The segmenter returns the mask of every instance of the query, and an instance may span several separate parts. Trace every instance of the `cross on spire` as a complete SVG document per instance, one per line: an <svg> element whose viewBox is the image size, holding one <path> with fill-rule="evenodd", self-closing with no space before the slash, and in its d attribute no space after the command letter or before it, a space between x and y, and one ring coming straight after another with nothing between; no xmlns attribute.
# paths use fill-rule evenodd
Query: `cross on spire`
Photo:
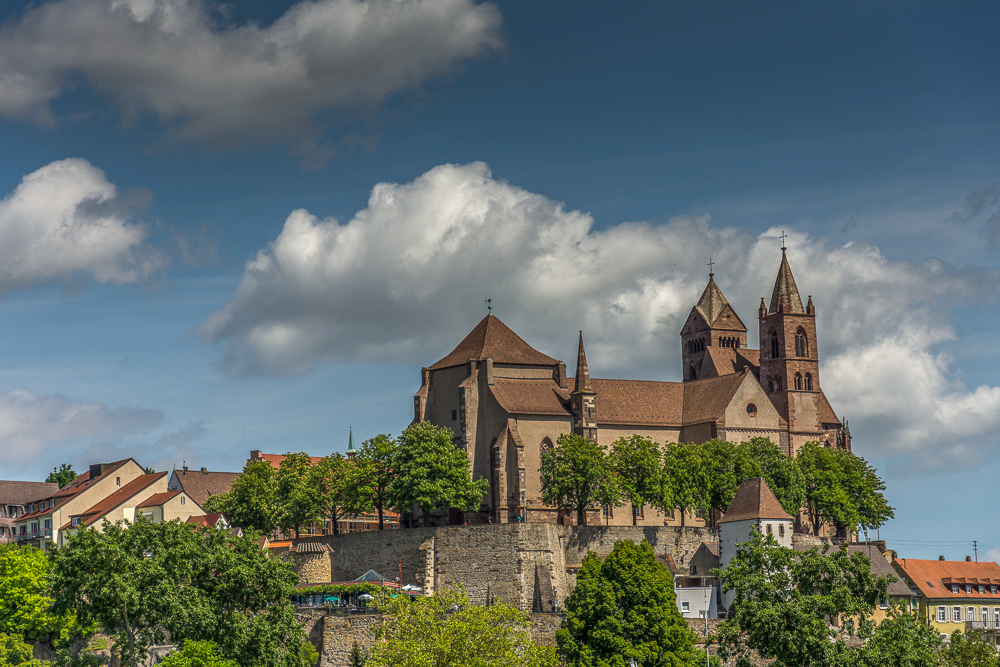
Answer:
<svg viewBox="0 0 1000 667"><path fill-rule="evenodd" d="M710 277L714 276L713 267L714 269L714 262L710 256L710 260L707 265L709 266L710 270Z"/></svg>
<svg viewBox="0 0 1000 667"><path fill-rule="evenodd" d="M785 240L787 236L783 230L782 232L779 237L780 237L782 241L782 246L781 248L784 252L786 249L785 244Z"/></svg>
<svg viewBox="0 0 1000 667"><path fill-rule="evenodd" d="M491 314L492 310L492 300L493 299L489 298L485 300L485 302L488 307L488 313Z"/></svg>

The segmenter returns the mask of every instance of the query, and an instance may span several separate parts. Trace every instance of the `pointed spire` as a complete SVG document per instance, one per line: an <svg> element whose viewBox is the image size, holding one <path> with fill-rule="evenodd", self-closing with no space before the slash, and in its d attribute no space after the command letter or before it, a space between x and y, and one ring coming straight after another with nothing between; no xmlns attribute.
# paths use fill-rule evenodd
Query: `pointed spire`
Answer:
<svg viewBox="0 0 1000 667"><path fill-rule="evenodd" d="M808 295L808 302L806 308L806 313L810 315L815 315L815 307L814 307L811 295Z"/></svg>
<svg viewBox="0 0 1000 667"><path fill-rule="evenodd" d="M576 377L575 381L576 385L573 393L596 393L593 388L591 383L582 335L582 331L580 331L576 373Z"/></svg>
<svg viewBox="0 0 1000 667"><path fill-rule="evenodd" d="M799 293L787 259L785 248L782 248L782 258L772 295L768 313L774 313L779 312L797 314L803 314L804 311Z"/></svg>
<svg viewBox="0 0 1000 667"><path fill-rule="evenodd" d="M349 428L349 445L346 453L350 456L356 453L356 451L353 439L353 429L351 425Z"/></svg>
<svg viewBox="0 0 1000 667"><path fill-rule="evenodd" d="M709 325L713 324L728 303L714 279L714 273L710 273L709 281L703 293L696 306Z"/></svg>

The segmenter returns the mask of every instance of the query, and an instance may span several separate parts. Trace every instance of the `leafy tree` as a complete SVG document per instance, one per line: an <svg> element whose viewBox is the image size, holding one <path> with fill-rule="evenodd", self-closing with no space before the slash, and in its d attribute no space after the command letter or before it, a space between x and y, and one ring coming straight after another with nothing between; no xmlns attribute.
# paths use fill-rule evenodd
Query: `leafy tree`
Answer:
<svg viewBox="0 0 1000 667"><path fill-rule="evenodd" d="M649 438L638 435L620 438L612 444L609 463L616 477L622 498L632 505L633 526L637 524L637 509L647 504L655 503L660 496L660 490L662 486L662 472L660 447Z"/></svg>
<svg viewBox="0 0 1000 667"><path fill-rule="evenodd" d="M844 473L844 482L847 494L856 508L859 526L866 531L878 528L894 516L894 508L889 506L882 492L886 488L876 471L865 459L845 450L837 450ZM844 527L854 529L854 525Z"/></svg>
<svg viewBox="0 0 1000 667"><path fill-rule="evenodd" d="M124 664L134 667L145 659L149 646L163 642L167 632L174 641L209 640L218 644L223 656L250 667L304 667L308 664L301 626L296 622L289 598L298 579L288 564L269 558L259 547L254 532L238 538L223 530L200 530L177 521L155 524L140 517L135 523L105 523L103 534L89 527L70 537L68 544L53 551L52 585L57 612L75 608L83 623L95 622L113 638Z"/></svg>
<svg viewBox="0 0 1000 667"><path fill-rule="evenodd" d="M993 646L989 644L978 634L974 632L966 634L956 631L950 637L950 643L943 653L943 666L948 667L997 667L1000 663L997 653Z"/></svg>
<svg viewBox="0 0 1000 667"><path fill-rule="evenodd" d="M925 618L907 611L904 605L892 604L887 612L887 616L874 631L873 635L863 646L856 649L855 661L851 667L939 667L941 642L940 635Z"/></svg>
<svg viewBox="0 0 1000 667"><path fill-rule="evenodd" d="M57 636L65 639L75 625L75 617L71 610L64 614L53 614L50 609L52 602L49 591L50 563L44 552L28 547L19 547L13 544L0 544L0 632L35 639Z"/></svg>
<svg viewBox="0 0 1000 667"><path fill-rule="evenodd" d="M593 440L572 434L560 435L555 447L543 453L541 463L541 482L544 502L561 510L576 510L578 525L586 525L586 510L595 505L613 505L618 503L619 492L613 467L603 447Z"/></svg>
<svg viewBox="0 0 1000 667"><path fill-rule="evenodd" d="M33 650L30 645L23 641L22 637L15 634L7 634L0 631L0 667L14 666L25 667L40 667L51 664L33 659Z"/></svg>
<svg viewBox="0 0 1000 667"><path fill-rule="evenodd" d="M636 544L630 541L618 541L604 563L592 552L585 558L577 578L577 585L567 601L565 619L556 637L560 653L569 667L628 667L630 659L642 667L690 665L696 657L695 638L677 608L672 576L657 560L649 543Z"/></svg>
<svg viewBox="0 0 1000 667"><path fill-rule="evenodd" d="M272 533L277 525L278 510L276 498L275 471L269 462L257 459L248 461L245 465L242 472L234 481L230 491L211 496L204 505L204 509L209 512L222 512L229 523L245 530L252 530L264 533Z"/></svg>
<svg viewBox="0 0 1000 667"><path fill-rule="evenodd" d="M366 667L442 667L456 665L467 667L552 667L556 664L554 648L536 646L530 637L531 620L527 614L506 603L498 602L490 606L470 605L462 589L445 589L430 597L420 597L412 601L406 596L388 597L387 593L378 597L376 603L380 611L384 611L386 620L377 632L378 641L367 657Z"/></svg>
<svg viewBox="0 0 1000 667"><path fill-rule="evenodd" d="M759 476L763 477L783 508L793 516L798 516L805 500L805 482L802 472L794 459L785 454L781 449L768 438L758 436L738 445L756 464Z"/></svg>
<svg viewBox="0 0 1000 667"><path fill-rule="evenodd" d="M670 514L675 506L681 510L681 525L685 526L685 514L692 509L704 511L709 508L709 491L710 485L699 445L691 443L668 443L663 454L663 470L664 488L670 492L664 494L664 498L669 496L674 504L670 507L663 506L664 513Z"/></svg>
<svg viewBox="0 0 1000 667"><path fill-rule="evenodd" d="M218 645L210 641L187 641L180 650L170 654L160 663L163 667L238 667L236 662L222 657Z"/></svg>
<svg viewBox="0 0 1000 667"><path fill-rule="evenodd" d="M286 535L294 530L295 538L299 537L301 527L322 520L329 508L325 498L321 497L319 490L313 483L312 460L307 453L285 453L274 479L275 490L278 512L278 524Z"/></svg>
<svg viewBox="0 0 1000 667"><path fill-rule="evenodd" d="M57 483L60 489L64 487L75 480L77 476L70 464L64 463L58 468L54 468L52 473L50 473L44 481L48 483Z"/></svg>
<svg viewBox="0 0 1000 667"><path fill-rule="evenodd" d="M388 435L380 434L373 438L364 441L355 458L356 463L364 481L363 487L370 494L371 504L377 513L379 530L384 530L383 514L384 510L393 506L395 502L390 493L395 475L393 464L396 454L396 442Z"/></svg>
<svg viewBox="0 0 1000 667"><path fill-rule="evenodd" d="M722 589L736 593L726 621L719 628L720 657L725 660L745 658L750 648L766 659L774 659L775 667L797 667L850 665L858 656L849 655L844 639L827 623L830 618L842 618L846 632L866 638L872 636L873 625L870 619L876 605L884 596L892 577L879 577L871 573L869 558L860 553L851 555L845 550L829 551L829 546L800 553L778 546L771 535L764 536L754 531L727 568L719 573Z"/></svg>
<svg viewBox="0 0 1000 667"><path fill-rule="evenodd" d="M444 427L439 428L426 421L409 426L397 439L397 453L393 463L396 475L390 486L390 493L399 511L405 511L416 505L422 509L424 526L429 526L430 510L443 507L453 507L468 510L478 509L489 486L488 481L482 478L472 481L467 453L454 445L452 430Z"/></svg>
<svg viewBox="0 0 1000 667"><path fill-rule="evenodd" d="M308 471L309 478L308 484L316 495L316 502L325 509L327 518L332 522L334 535L338 534L337 522L341 517L366 512L370 507L370 495L363 486L365 479L354 462L347 459L340 453L335 453L322 459Z"/></svg>
<svg viewBox="0 0 1000 667"><path fill-rule="evenodd" d="M760 476L760 467L746 450L724 440L711 439L696 448L701 457L702 479L708 484L705 493L709 508L724 512L730 505L743 480Z"/></svg>
<svg viewBox="0 0 1000 667"><path fill-rule="evenodd" d="M352 645L351 653L349 657L350 663L350 667L366 667L367 661L367 656L361 649L356 641Z"/></svg>
<svg viewBox="0 0 1000 667"><path fill-rule="evenodd" d="M852 531L860 525L866 528L876 528L893 516L893 508L889 506L881 492L886 487L873 468L863 459L843 449L831 448L817 442L808 442L799 451L796 462L803 475L806 491L804 504L816 535L824 522Z"/></svg>

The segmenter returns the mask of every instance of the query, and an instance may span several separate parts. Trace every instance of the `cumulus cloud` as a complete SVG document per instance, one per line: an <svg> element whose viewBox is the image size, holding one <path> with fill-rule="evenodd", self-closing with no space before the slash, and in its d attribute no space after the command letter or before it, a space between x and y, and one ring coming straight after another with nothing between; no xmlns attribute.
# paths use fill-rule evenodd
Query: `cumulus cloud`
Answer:
<svg viewBox="0 0 1000 667"><path fill-rule="evenodd" d="M176 138L222 147L279 140L308 143L314 136L320 112L369 109L395 93L447 72L467 59L502 47L500 11L492 4L464 0L307 0L293 6L271 25L231 25L213 13L207 0L55 0L24 11L0 27L0 115L53 123L50 105L78 75L119 104L127 121L147 110L168 126Z"/></svg>
<svg viewBox="0 0 1000 667"><path fill-rule="evenodd" d="M206 339L224 343L226 367L232 371L265 374L300 374L323 360L403 362L426 366L448 352L485 313L483 299L492 297L497 314L535 347L555 356L572 358L576 329L584 329L592 374L674 380L679 376L679 328L705 286L708 257L714 257L716 280L750 329L751 345L756 342L756 312L761 296L769 297L780 259L778 228L754 236L740 229L713 226L708 216L678 216L663 224L628 222L597 229L591 216L493 177L485 163L437 166L408 184L380 183L373 188L367 206L348 220L319 219L303 209L291 212L277 238L247 263L242 280L229 302L203 322L198 330ZM819 318L822 386L841 416L847 415L865 453L920 463L942 458L965 464L997 453L996 431L1000 421L1000 388L985 386L970 390L959 384L946 356L936 350L955 335L947 319L947 305L995 298L999 281L995 272L954 268L934 259L917 263L889 261L874 244L851 243L836 246L794 231L787 241L789 259L803 296L813 295Z"/></svg>
<svg viewBox="0 0 1000 667"><path fill-rule="evenodd" d="M984 560L1000 563L1000 547L994 548L988 550L985 555Z"/></svg>
<svg viewBox="0 0 1000 667"><path fill-rule="evenodd" d="M146 279L166 264L166 258L143 243L148 231L141 225L130 222L129 199L120 195L104 173L83 159L66 159L49 164L24 177L18 187L0 202L0 294L42 283L61 282L70 286L82 278L99 282L128 283Z"/></svg>
<svg viewBox="0 0 1000 667"><path fill-rule="evenodd" d="M101 403L84 404L61 395L40 396L26 390L20 389L0 396L0 467L7 469L21 469L29 466L54 449L66 451L62 459L73 458L81 445L119 438L157 426L163 421L163 414L157 410L129 408L110 409Z"/></svg>

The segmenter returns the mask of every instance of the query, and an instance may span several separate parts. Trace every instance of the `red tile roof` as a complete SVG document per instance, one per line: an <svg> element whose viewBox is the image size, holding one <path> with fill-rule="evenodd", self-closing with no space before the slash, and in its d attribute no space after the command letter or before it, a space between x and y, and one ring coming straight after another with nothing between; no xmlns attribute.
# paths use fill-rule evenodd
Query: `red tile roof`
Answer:
<svg viewBox="0 0 1000 667"><path fill-rule="evenodd" d="M820 393L820 398L819 415L821 424L835 423L839 424L840 421L822 390Z"/></svg>
<svg viewBox="0 0 1000 667"><path fill-rule="evenodd" d="M764 479L759 477L744 480L724 516L719 523L758 519L793 520L792 516L787 513L778 501Z"/></svg>
<svg viewBox="0 0 1000 667"><path fill-rule="evenodd" d="M710 377L741 373L745 369L752 371L755 375L759 375L759 349L738 349L709 346L706 349L706 363L701 370L702 377Z"/></svg>
<svg viewBox="0 0 1000 667"><path fill-rule="evenodd" d="M209 471L174 469L173 478L177 480L182 490L199 506L203 506L209 497L230 490L233 483L240 473L230 472L215 472ZM280 463L280 456L277 463Z"/></svg>
<svg viewBox="0 0 1000 667"><path fill-rule="evenodd" d="M160 506L171 500L181 494L184 491L178 490L174 491L170 491L154 494L137 506L137 508L152 507Z"/></svg>
<svg viewBox="0 0 1000 667"><path fill-rule="evenodd" d="M559 362L536 350L529 345L496 317L490 314L481 321L451 353L431 366L430 370L434 370L463 365L470 359L481 361L490 358L496 363L530 365L554 365Z"/></svg>
<svg viewBox="0 0 1000 667"><path fill-rule="evenodd" d="M188 518L186 522L188 524L197 525L203 527L213 527L217 525L219 519L223 517L223 514L219 512L202 515L193 515Z"/></svg>
<svg viewBox="0 0 1000 667"><path fill-rule="evenodd" d="M492 392L503 409L512 414L534 414L567 417L571 414L568 407L569 392L560 388L554 380L496 378Z"/></svg>
<svg viewBox="0 0 1000 667"><path fill-rule="evenodd" d="M596 403L598 424L621 424L659 426L681 426L683 414L683 390L682 383L632 380L592 379L592 384L597 394Z"/></svg>
<svg viewBox="0 0 1000 667"><path fill-rule="evenodd" d="M148 474L138 477L120 488L84 512L72 516L82 517L84 520L80 522L84 525L89 526L95 523L109 512L120 506L158 481L166 477L167 472Z"/></svg>
<svg viewBox="0 0 1000 667"><path fill-rule="evenodd" d="M893 563L907 576L926 598L937 599L977 599L988 600L1000 603L1000 589L996 595L991 593L991 585L1000 586L1000 565L995 562L984 562L925 560L898 558ZM951 583L960 584L960 593L953 593L951 589ZM973 584L973 593L965 592L965 583ZM985 594L978 594L978 584L984 584Z"/></svg>
<svg viewBox="0 0 1000 667"><path fill-rule="evenodd" d="M267 454L258 453L254 456L252 456L250 460L263 460L269 462L273 468L279 468L281 463L285 455ZM314 465L320 461L324 457L316 457L310 456L311 464ZM231 474L239 477L239 473L223 473L226 474Z"/></svg>
<svg viewBox="0 0 1000 667"><path fill-rule="evenodd" d="M683 425L691 425L715 421L724 417L725 411L732 401L734 395L746 378L746 374L731 374L707 379L690 381L683 383Z"/></svg>

